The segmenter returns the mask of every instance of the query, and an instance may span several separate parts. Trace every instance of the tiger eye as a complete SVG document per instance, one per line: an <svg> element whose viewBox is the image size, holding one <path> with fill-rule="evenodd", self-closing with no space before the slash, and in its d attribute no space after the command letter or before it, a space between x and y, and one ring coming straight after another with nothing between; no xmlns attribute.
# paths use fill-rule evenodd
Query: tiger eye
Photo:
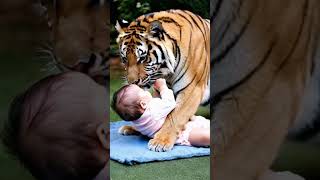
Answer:
<svg viewBox="0 0 320 180"><path fill-rule="evenodd" d="M140 57L140 62L142 63L145 59L146 61L146 56L142 56L144 57Z"/></svg>

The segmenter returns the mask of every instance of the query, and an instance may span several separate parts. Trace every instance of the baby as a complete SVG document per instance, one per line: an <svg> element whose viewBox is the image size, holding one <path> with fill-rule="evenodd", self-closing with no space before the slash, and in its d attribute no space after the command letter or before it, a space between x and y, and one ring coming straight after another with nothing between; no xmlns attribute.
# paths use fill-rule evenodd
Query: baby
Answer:
<svg viewBox="0 0 320 180"><path fill-rule="evenodd" d="M37 180L92 180L99 173L104 179L108 178L107 166L109 150L107 122L108 112L106 100L108 98L106 89L96 83L84 74L76 72L70 72L57 75L53 75L45 78L37 82L20 95L15 98L11 105L9 115L9 120L6 124L1 138L8 151L15 156L30 172Z"/></svg>
<svg viewBox="0 0 320 180"><path fill-rule="evenodd" d="M115 93L113 97L112 107L121 118L127 121L132 121L133 126L123 126L119 129L119 133L126 135L138 134L140 133L149 137L153 138L155 134L162 126L168 114L175 108L176 104L173 91L168 88L164 79L157 79L153 86L156 93L157 91L161 94L157 93L155 97L152 97L151 93L142 89L136 85L133 84L124 86ZM210 121L200 116L193 116L189 122L185 125L185 129L179 134L175 144L179 145L196 146L210 146Z"/></svg>

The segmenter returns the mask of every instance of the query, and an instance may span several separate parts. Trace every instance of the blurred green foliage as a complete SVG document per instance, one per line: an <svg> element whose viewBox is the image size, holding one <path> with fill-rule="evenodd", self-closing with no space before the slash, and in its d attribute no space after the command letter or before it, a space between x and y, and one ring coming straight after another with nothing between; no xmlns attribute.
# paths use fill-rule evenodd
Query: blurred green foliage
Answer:
<svg viewBox="0 0 320 180"><path fill-rule="evenodd" d="M115 29L114 26L117 20L125 20L129 22L144 14L161 11L164 10L175 9L188 10L199 15L204 18L209 18L209 11L210 13L209 5L210 1L206 0L113 0L111 7L111 23L113 24L111 28L111 55L118 55L118 47L116 44L116 38L118 34Z"/></svg>
<svg viewBox="0 0 320 180"><path fill-rule="evenodd" d="M129 21L129 22L133 20L139 16L150 12L154 12L164 10L173 9L177 9L188 10L200 15L204 18L209 18L209 11L210 11L209 7L210 5L208 0L114 0L112 6L115 13L112 14L113 22L118 19L123 19Z"/></svg>

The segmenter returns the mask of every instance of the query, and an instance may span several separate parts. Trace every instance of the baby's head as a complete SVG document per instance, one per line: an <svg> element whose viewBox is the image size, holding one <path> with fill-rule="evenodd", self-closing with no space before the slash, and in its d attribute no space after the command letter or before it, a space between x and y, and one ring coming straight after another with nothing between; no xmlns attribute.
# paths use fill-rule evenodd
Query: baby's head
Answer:
<svg viewBox="0 0 320 180"><path fill-rule="evenodd" d="M40 180L90 180L94 178L104 166L108 159L108 149L104 148L97 135L97 128L107 120L107 94L106 89L96 83L84 74L73 72L50 76L39 81L33 85L23 93L15 98L11 105L9 115L9 120L5 126L4 133L2 139L8 149L31 173L35 177Z"/></svg>
<svg viewBox="0 0 320 180"><path fill-rule="evenodd" d="M139 119L144 112L147 106L147 105L152 98L151 93L142 89L138 86L134 84L130 84L132 85L126 85L122 87L117 91L115 92L113 96L112 107L117 114L123 119L127 121L131 121Z"/></svg>

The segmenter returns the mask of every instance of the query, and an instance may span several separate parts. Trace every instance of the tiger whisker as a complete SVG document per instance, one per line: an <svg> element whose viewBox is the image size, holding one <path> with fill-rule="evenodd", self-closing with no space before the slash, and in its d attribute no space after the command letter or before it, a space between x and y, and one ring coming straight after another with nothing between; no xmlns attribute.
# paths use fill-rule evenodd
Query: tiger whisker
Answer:
<svg viewBox="0 0 320 180"><path fill-rule="evenodd" d="M53 47L51 43L49 42L45 42L41 44L36 48L34 57L32 59L35 61L42 62L46 62L43 68L41 68L41 71L52 72L53 72L59 69L58 66L59 65L57 60L53 51Z"/></svg>

